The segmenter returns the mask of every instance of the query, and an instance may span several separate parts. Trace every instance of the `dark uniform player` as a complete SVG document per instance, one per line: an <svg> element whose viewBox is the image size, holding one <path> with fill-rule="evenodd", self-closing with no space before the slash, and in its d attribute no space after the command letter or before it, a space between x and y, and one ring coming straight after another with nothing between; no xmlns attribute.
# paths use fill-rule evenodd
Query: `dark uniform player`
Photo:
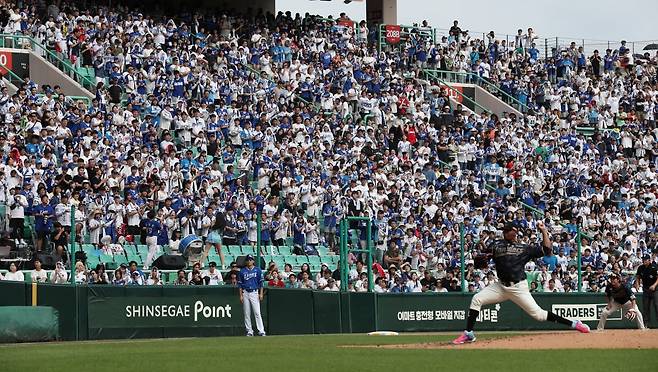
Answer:
<svg viewBox="0 0 658 372"><path fill-rule="evenodd" d="M652 263L650 255L643 255L643 262L638 269L636 275L637 279L640 280L643 289L643 293L642 297L643 301L642 313L645 323L645 327L648 327L648 323L650 322L651 310L652 304L656 313L656 317L658 320L658 295L656 289L658 289L658 269L656 264Z"/></svg>
<svg viewBox="0 0 658 372"><path fill-rule="evenodd" d="M626 317L631 320L635 319L640 330L645 328L642 315L637 307L634 294L627 287L622 284L621 279L619 275L612 273L609 278L610 282L606 289L606 295L608 299L608 304L605 310L602 311L597 328L597 330L603 330L608 317L609 316L621 307L626 311Z"/></svg>
<svg viewBox="0 0 658 372"><path fill-rule="evenodd" d="M589 333L589 327L579 321L572 321L542 309L537 304L529 291L524 268L526 263L533 259L552 254L552 244L547 231L543 223L539 222L537 226L542 235L542 245L531 246L517 242L517 228L513 225L506 225L503 229L504 239L492 242L487 249L487 257L493 257L500 281L487 287L473 296L470 306L466 329L459 337L454 340L452 344L462 344L466 342L474 342L476 338L473 331L475 322L482 306L511 300L538 321L551 321L566 325L583 333Z"/></svg>

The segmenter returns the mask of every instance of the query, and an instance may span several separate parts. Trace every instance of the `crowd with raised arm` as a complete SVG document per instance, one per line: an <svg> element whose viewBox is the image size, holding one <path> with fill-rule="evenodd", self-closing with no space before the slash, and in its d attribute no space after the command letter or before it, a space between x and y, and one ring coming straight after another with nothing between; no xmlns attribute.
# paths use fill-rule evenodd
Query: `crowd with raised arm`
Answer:
<svg viewBox="0 0 658 372"><path fill-rule="evenodd" d="M13 95L5 86L0 92L0 203L6 204L11 237L21 244L24 216L35 216L36 250L54 251L65 259L73 205L76 238L80 244L86 239L109 252L122 254L120 241L139 242L156 251L163 246L176 247L181 237L194 234L216 249L228 244L255 245L258 239L257 218L261 216L261 245L294 245L296 254L317 254L319 246L338 252L338 225L346 215L372 218L379 291L460 291L460 230L464 230L466 278L473 292L495 280L495 268L474 270L471 259L509 223L518 225L522 242L540 241L535 226L541 219L552 236L552 255L530 263L527 269L536 273L537 289L568 292L577 288L577 230L584 233L581 240L585 290L602 291L610 272L631 273L641 264L641 256L658 250L657 99L656 55L634 56L625 44L587 56L574 44L553 50L547 59L537 51L535 30L522 31L510 44L490 33L483 39L472 38L455 23L446 36L434 42L422 32L412 33L396 47L378 51L373 27L341 15L335 19L287 13L188 12L169 17L121 7L82 10L70 3L22 8L5 1L1 18L5 32L31 36L77 66L93 68L97 84L91 104L66 98L59 86L47 86L27 79ZM522 115L476 114L454 102L438 84L424 79L423 67L476 74L522 103ZM300 272L292 286L333 288L340 276ZM367 289L355 256L349 285L355 290ZM277 266L266 279L278 286L292 276ZM365 241L365 225L350 224L355 240ZM132 282L132 274L114 273L114 282ZM594 134L587 137L575 128L592 127ZM183 273L180 284L200 279ZM158 283L152 272L139 280ZM96 268L92 278L104 279ZM231 263L219 262L222 271Z"/></svg>

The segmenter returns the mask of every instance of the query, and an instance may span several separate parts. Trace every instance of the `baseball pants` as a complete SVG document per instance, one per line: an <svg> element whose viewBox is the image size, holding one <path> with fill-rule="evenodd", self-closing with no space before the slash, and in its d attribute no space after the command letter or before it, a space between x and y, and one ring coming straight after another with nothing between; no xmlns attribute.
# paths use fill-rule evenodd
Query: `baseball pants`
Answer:
<svg viewBox="0 0 658 372"><path fill-rule="evenodd" d="M498 282L486 287L481 291L474 295L470 305L470 309L480 311L482 306L491 304L500 303L510 299L513 302L535 319L539 321L547 321L548 312L540 307L536 302L529 291L527 281L524 279L518 283L507 287Z"/></svg>
<svg viewBox="0 0 658 372"><path fill-rule="evenodd" d="M602 311L597 327L597 330L603 330L605 326L608 317L613 313L621 308L622 308L627 312L632 309L637 313L635 320L637 324L639 329L644 329L645 327L642 314L640 312L636 304L634 305L632 301L628 301L623 305L616 302L612 300L612 303Z"/></svg>
<svg viewBox="0 0 658 372"><path fill-rule="evenodd" d="M146 237L146 243L148 247L148 254L145 262L144 263L144 267L149 268L154 259L155 256L158 252L159 248L157 244L157 237L155 236L148 236L150 237Z"/></svg>
<svg viewBox="0 0 658 372"><path fill-rule="evenodd" d="M643 303L642 308L642 313L644 317L645 323L645 327L647 327L651 319L651 309L653 306L655 313L656 318L658 321L658 290L653 292L647 292L643 293L642 300Z"/></svg>
<svg viewBox="0 0 658 372"><path fill-rule="evenodd" d="M259 335L264 335L265 333L262 319L261 315L259 295L259 291L255 291L251 292L243 291L243 302L244 322L246 330L248 335L253 335L251 316L252 311L256 320L256 325Z"/></svg>

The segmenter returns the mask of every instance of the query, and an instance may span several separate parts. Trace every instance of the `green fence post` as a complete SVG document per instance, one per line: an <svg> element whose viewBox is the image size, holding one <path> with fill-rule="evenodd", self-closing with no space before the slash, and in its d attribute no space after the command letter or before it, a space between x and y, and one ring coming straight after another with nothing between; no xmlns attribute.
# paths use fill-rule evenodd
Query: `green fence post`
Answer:
<svg viewBox="0 0 658 372"><path fill-rule="evenodd" d="M368 289L370 293L374 291L373 273L372 264L373 266L372 257L372 246L371 237L372 219L368 219L366 226L367 230L366 235L366 245L368 253L367 252L368 272Z"/></svg>
<svg viewBox="0 0 658 372"><path fill-rule="evenodd" d="M461 282L461 289L462 293L466 292L465 284L466 284L465 276L464 257L465 252L464 251L465 242L464 233L464 227L463 223L460 223L460 260Z"/></svg>
<svg viewBox="0 0 658 372"><path fill-rule="evenodd" d="M261 254L261 238L262 220L262 216L261 218L262 212L258 212L257 217L257 256L256 261L258 264L259 269L260 268L261 260L260 262Z"/></svg>
<svg viewBox="0 0 658 372"><path fill-rule="evenodd" d="M72 205L70 210L71 216L70 223L71 221L70 238L70 248L69 248L71 272L71 283L73 287L74 294L75 300L74 304L75 320L75 340L79 340L79 332L78 315L77 317L78 309L78 292L76 287L75 270L75 241L75 206Z"/></svg>
<svg viewBox="0 0 658 372"><path fill-rule="evenodd" d="M69 254L71 255L70 260L71 271L71 275L70 281L72 285L75 285L75 248L74 250L75 244L75 208L72 204L70 211L71 215L70 244Z"/></svg>
<svg viewBox="0 0 658 372"><path fill-rule="evenodd" d="M580 226L578 224L577 229L576 235L577 247L578 251L577 252L577 257L578 279L578 292L582 292L582 270L581 255L582 255L581 251L582 247L581 238Z"/></svg>
<svg viewBox="0 0 658 372"><path fill-rule="evenodd" d="M340 222L339 229L340 227L340 240L339 244L340 250L340 256L341 278L341 291L347 291L348 285L348 279L346 251L346 236L345 219L343 218Z"/></svg>

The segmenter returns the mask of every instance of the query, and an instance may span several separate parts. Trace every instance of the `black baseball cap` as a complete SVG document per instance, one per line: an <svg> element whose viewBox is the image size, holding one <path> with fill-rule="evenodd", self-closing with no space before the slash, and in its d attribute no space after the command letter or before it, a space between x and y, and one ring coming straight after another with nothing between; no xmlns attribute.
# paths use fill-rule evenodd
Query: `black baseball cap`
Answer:
<svg viewBox="0 0 658 372"><path fill-rule="evenodd" d="M645 260L650 260L651 258L652 257L648 254L646 254L642 256L642 259Z"/></svg>
<svg viewBox="0 0 658 372"><path fill-rule="evenodd" d="M246 257L246 260L250 260L254 261L255 260L253 255L252 254L248 254Z"/></svg>
<svg viewBox="0 0 658 372"><path fill-rule="evenodd" d="M503 232L507 232L518 228L517 227L515 224L509 223L507 224L505 224L502 229Z"/></svg>
<svg viewBox="0 0 658 372"><path fill-rule="evenodd" d="M209 263L209 267L215 267L217 266L216 262L212 261Z"/></svg>

